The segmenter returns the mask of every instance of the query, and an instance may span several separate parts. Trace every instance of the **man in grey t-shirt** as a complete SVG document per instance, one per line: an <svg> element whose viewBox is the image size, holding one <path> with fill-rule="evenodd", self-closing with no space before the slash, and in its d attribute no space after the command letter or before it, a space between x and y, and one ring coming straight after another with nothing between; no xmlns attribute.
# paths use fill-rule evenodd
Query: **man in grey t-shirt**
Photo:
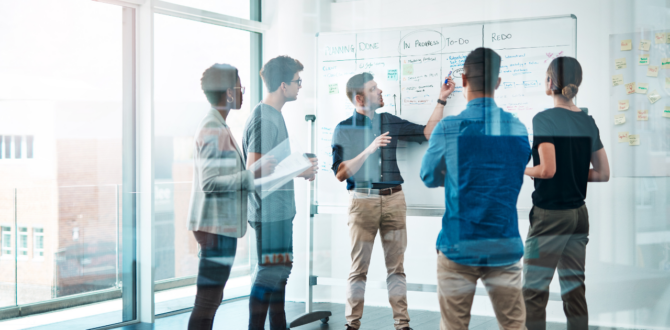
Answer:
<svg viewBox="0 0 670 330"><path fill-rule="evenodd" d="M284 308L285 288L292 266L293 257L292 224L296 211L293 180L289 182L263 200L256 193L249 198L248 209L249 223L255 229L258 257L258 271L249 297L249 330L263 329L269 309L270 330L283 330L287 328ZM243 150L248 168L265 154L283 143L287 145L288 133L281 111L285 103L296 100L302 81L298 73L304 68L300 62L287 56L279 56L266 63L261 70L261 75L268 91L267 96L252 112L245 125L243 136ZM298 176L311 181L315 178L317 165L315 157L312 161L313 166ZM283 154L290 155L289 146ZM279 163L282 159L276 159Z"/></svg>

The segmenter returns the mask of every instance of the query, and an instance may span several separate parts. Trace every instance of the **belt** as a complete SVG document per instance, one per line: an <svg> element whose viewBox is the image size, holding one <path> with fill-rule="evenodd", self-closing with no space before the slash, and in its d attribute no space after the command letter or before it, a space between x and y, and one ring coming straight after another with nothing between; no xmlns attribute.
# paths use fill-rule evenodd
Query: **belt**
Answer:
<svg viewBox="0 0 670 330"><path fill-rule="evenodd" d="M393 187L381 189L361 188L355 188L349 191L352 192L365 193L369 195L383 195L381 196L391 195L400 191L402 191L402 185L398 185Z"/></svg>

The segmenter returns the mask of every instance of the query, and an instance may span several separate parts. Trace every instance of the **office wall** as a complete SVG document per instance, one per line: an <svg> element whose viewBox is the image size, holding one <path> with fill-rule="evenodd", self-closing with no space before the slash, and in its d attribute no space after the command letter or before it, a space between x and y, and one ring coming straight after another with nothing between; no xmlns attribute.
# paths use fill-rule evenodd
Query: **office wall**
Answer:
<svg viewBox="0 0 670 330"><path fill-rule="evenodd" d="M611 149L612 126L608 108L609 88L609 35L649 29L668 28L669 16L666 1L605 1L525 1L480 0L476 1L382 0L366 0L336 3L325 0L263 1L263 20L272 27L264 38L264 60L283 54L298 58L305 66L303 88L297 101L287 104L283 111L291 134L301 139L306 138L308 133L304 119L305 114L314 113L315 95L315 32L363 30L382 28L575 14L578 18L577 55L584 69L584 78L577 101L578 106L587 107L599 126L605 150ZM591 228L587 256L587 292L592 324L640 327L670 327L667 313L670 303L670 290L657 265L649 266L647 251L662 256L670 231L668 220L668 182L666 177L650 181L626 178L612 178L610 182L589 185L587 203L590 214ZM316 219L315 254L315 272L320 276L346 279L349 267L349 240L345 215L319 215ZM406 255L406 271L408 282L435 284L435 266L434 243L440 225L439 218L408 217L408 249ZM306 184L297 183L298 214L294 227L296 261L289 284L288 299L299 301L305 298L305 229L307 209ZM409 308L438 310L436 294L410 292ZM344 303L344 287L315 287L315 300ZM384 281L385 277L381 247L378 241L374 248L369 281ZM388 306L386 290L372 289L366 293L366 304ZM558 321L564 320L561 301L550 301L548 308L548 319ZM477 296L473 314L493 315L487 297ZM660 236L651 245L644 242L648 234L640 232L646 220ZM530 208L530 189L523 189L520 198ZM520 219L520 230L524 238L528 227L527 219ZM640 292L656 292L653 298L645 299ZM551 286L552 292L560 292L557 279ZM643 279L649 273L660 274L661 278ZM652 200L641 208L639 199Z"/></svg>

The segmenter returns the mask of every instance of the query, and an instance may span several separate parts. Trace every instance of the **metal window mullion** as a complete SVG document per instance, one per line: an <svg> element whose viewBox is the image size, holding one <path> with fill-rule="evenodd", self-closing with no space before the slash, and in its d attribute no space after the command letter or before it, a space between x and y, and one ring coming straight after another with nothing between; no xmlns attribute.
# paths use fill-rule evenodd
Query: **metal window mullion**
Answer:
<svg viewBox="0 0 670 330"><path fill-rule="evenodd" d="M255 20L245 19L186 6L179 5L164 1L154 0L154 12L160 14L212 24L232 28L253 32L262 33L269 29L268 25ZM256 12L260 13L260 6L253 8L254 6L252 2L252 14Z"/></svg>

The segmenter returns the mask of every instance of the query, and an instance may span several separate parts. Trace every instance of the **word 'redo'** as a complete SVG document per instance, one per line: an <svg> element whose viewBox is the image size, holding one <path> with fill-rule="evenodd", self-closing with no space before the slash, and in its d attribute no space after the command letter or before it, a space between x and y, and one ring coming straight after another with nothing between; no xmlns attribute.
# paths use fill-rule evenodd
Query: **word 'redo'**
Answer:
<svg viewBox="0 0 670 330"><path fill-rule="evenodd" d="M502 41L507 40L512 38L512 34L501 34L497 35L496 33L492 33L492 42L498 41Z"/></svg>

